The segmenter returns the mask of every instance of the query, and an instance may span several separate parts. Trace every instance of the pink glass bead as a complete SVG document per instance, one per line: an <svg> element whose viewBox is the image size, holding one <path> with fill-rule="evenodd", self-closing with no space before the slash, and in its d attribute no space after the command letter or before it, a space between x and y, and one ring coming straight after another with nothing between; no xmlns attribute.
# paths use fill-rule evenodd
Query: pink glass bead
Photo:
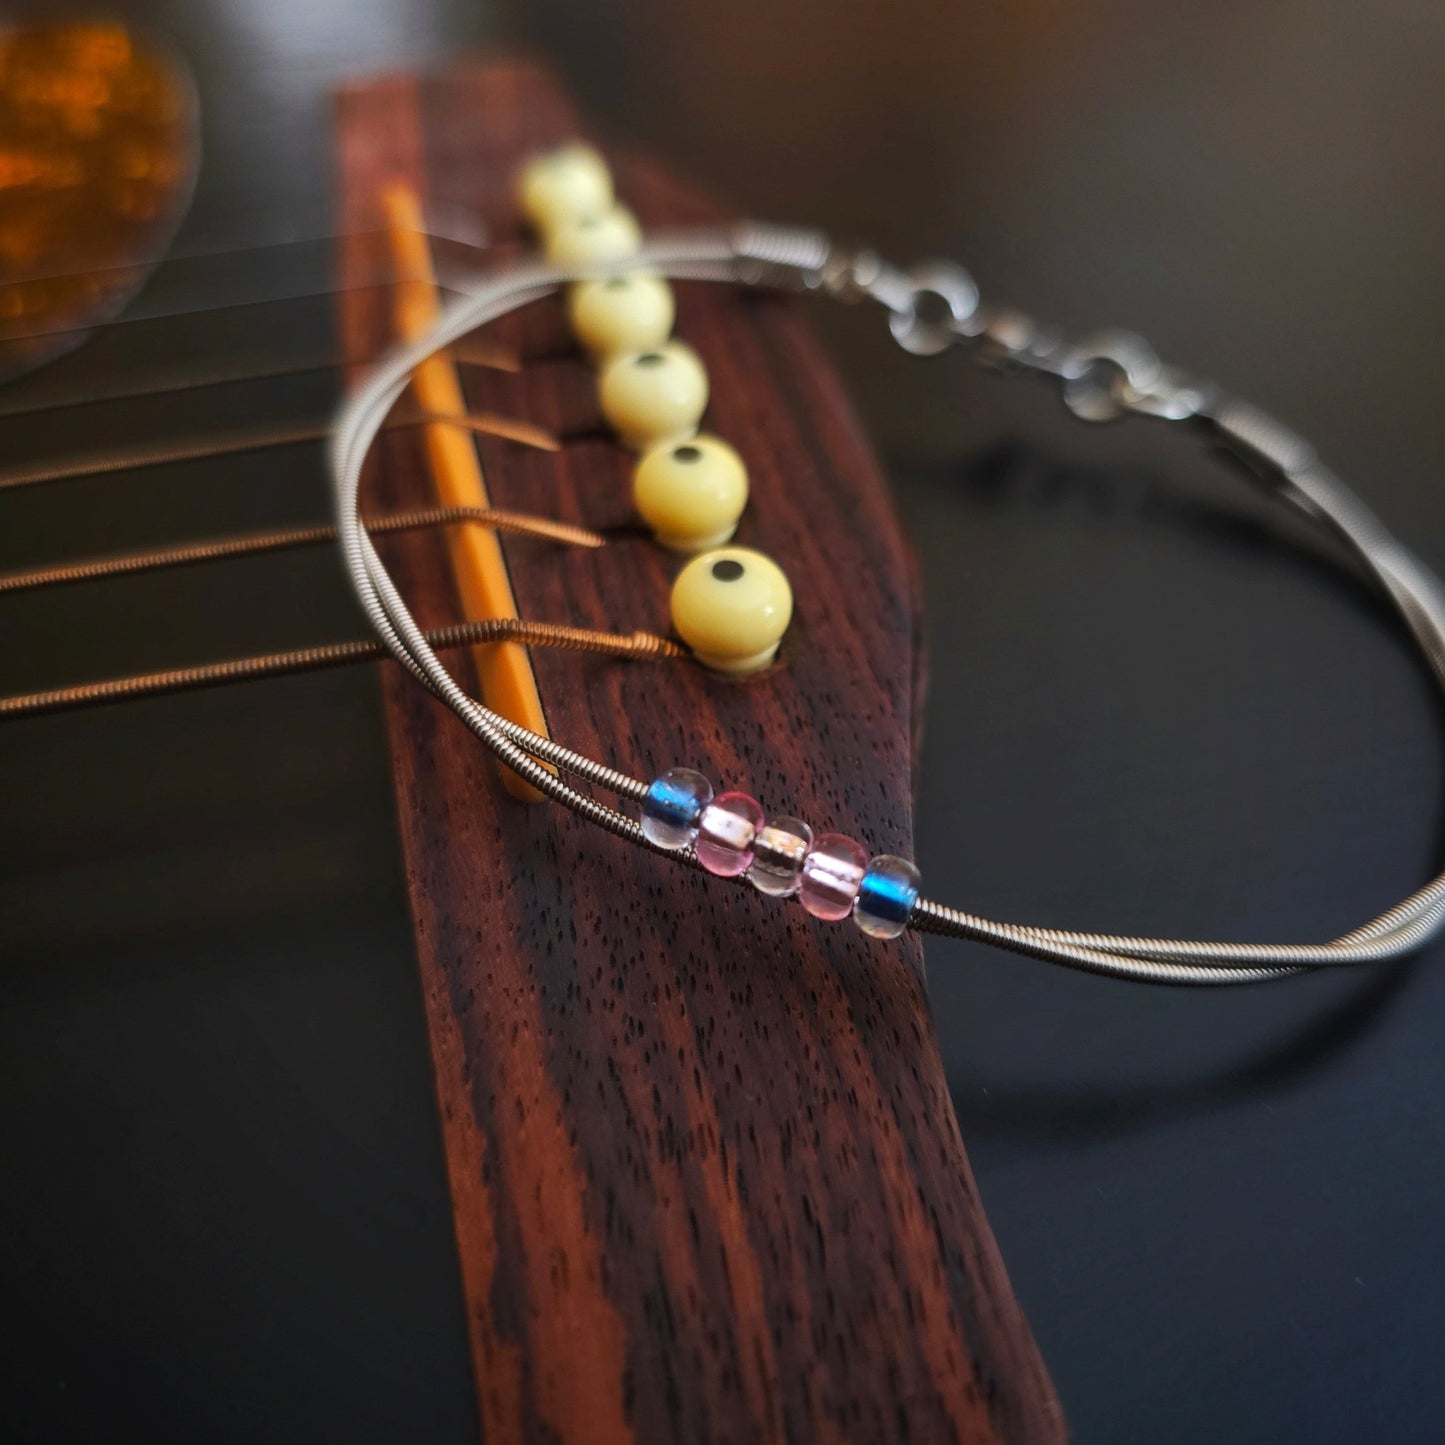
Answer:
<svg viewBox="0 0 1445 1445"><path fill-rule="evenodd" d="M744 873L753 862L753 844L758 832L764 826L764 811L756 800L741 791L728 791L717 796L701 813L695 845L697 858L704 868L717 876L732 877Z"/></svg>
<svg viewBox="0 0 1445 1445"><path fill-rule="evenodd" d="M830 921L842 920L850 915L868 864L868 853L861 845L844 835L832 833L819 836L804 861L798 896L804 907L816 917Z"/></svg>

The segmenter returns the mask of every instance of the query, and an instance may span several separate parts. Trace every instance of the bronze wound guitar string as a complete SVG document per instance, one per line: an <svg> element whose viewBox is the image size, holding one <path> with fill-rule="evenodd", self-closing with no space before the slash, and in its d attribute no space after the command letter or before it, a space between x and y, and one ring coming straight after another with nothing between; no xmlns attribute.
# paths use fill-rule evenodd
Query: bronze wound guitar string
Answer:
<svg viewBox="0 0 1445 1445"><path fill-rule="evenodd" d="M0 491L167 465L325 441L331 433L331 423L303 422L235 432L222 432L189 440L116 449L96 454L0 468ZM461 417L418 409L389 418L386 429L440 425L488 435L545 451L558 451L562 443L545 428L493 413L472 413Z"/></svg>
<svg viewBox="0 0 1445 1445"><path fill-rule="evenodd" d="M165 548L104 557L0 574L0 594L26 592L120 576L125 576L330 543L337 540L337 530L331 523L227 536ZM587 548L606 546L606 537L589 529L535 515L497 508L456 506L425 508L366 517L362 523L373 536L474 522L501 533L527 536Z"/></svg>
<svg viewBox="0 0 1445 1445"><path fill-rule="evenodd" d="M107 680L0 699L0 720L12 720L107 703L133 700L386 659L387 651L380 639L366 638ZM673 640L643 631L621 634L515 618L491 618L428 629L423 634L432 648L448 649L507 642L640 660L684 657L684 649Z"/></svg>
<svg viewBox="0 0 1445 1445"><path fill-rule="evenodd" d="M1445 685L1445 600L1438 581L1294 433L1260 410L1161 363L1142 339L1111 331L1072 342L1015 312L985 308L969 274L952 263L930 262L904 272L867 251L836 248L818 232L749 224L736 227L656 235L623 260L576 268L521 261L478 276L419 341L396 348L349 399L337 418L329 453L338 533L347 575L380 643L415 679L445 703L500 760L540 792L626 841L699 868L695 825L668 836L667 827L692 800L678 797L677 770L649 784L522 727L467 694L436 656L373 547L358 513L359 485L368 450L418 365L479 327L574 283L639 271L673 279L775 287L883 306L894 341L913 354L927 357L961 347L986 367L1055 382L1072 414L1091 423L1136 414L1192 430L1243 460L1281 499L1341 537L1405 621L1437 681ZM983 942L1087 972L1160 984L1199 986L1262 982L1306 971L1397 959L1415 950L1445 927L1444 873L1394 907L1337 940L1316 944L1226 943L1100 934L993 921L901 889L886 897L900 927ZM642 821L590 797L544 764L641 807Z"/></svg>
<svg viewBox="0 0 1445 1445"><path fill-rule="evenodd" d="M137 384L91 390L84 395L62 394L12 408L0 407L0 420L111 402L135 401L261 381L279 380L315 373L367 367L377 360L373 355L356 355L327 351L261 365L254 362L228 366L215 366L203 371L192 366L169 373L153 374ZM503 348L470 343L452 350L452 359L459 364L516 374L523 369L522 358Z"/></svg>

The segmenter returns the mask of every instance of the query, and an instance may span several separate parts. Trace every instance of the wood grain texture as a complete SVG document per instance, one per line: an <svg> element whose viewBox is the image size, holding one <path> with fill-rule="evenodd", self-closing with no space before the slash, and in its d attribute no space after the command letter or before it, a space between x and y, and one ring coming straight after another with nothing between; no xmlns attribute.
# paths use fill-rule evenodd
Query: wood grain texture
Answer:
<svg viewBox="0 0 1445 1445"><path fill-rule="evenodd" d="M556 808L529 808L509 798L482 746L395 668L383 671L403 839L447 1151L485 1439L582 1442L1043 1441L1063 1438L1062 1416L999 1259L968 1168L931 1027L917 939L887 945L630 848ZM737 540L769 551L791 575L799 605L778 666L753 682L728 682L685 663L637 664L539 651L533 660L554 736L643 777L680 762L878 850L909 854L917 615L911 562L877 467L836 380L792 303L717 287L681 286L678 331L704 358L714 387L707 425L739 447L751 470L754 498ZM523 152L577 133L577 117L543 74L524 64L495 61L425 80L384 79L344 91L338 106L346 267L366 268L379 188L398 175L414 180L432 211L463 209L484 219L499 249L521 242L509 181ZM497 331L530 360L521 374L470 373L471 404L530 418L568 438L560 456L538 455L482 438L481 458L495 502L602 527L627 525L630 458L601 430L591 371L568 342L558 302L512 317ZM627 531L596 554L510 538L504 544L522 616L664 632L676 560ZM457 602L436 537L386 538L387 558L424 625L456 618ZM712 220L719 213L648 166L615 156L619 192L647 224ZM414 437L384 438L369 497L400 506L426 498L425 462ZM360 293L342 314L349 346L384 341L387 317Z"/></svg>

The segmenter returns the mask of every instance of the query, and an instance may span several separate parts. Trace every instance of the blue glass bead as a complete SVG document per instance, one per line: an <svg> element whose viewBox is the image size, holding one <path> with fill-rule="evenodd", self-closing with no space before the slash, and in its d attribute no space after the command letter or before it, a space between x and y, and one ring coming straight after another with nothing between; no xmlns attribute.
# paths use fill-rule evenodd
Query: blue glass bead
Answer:
<svg viewBox="0 0 1445 1445"><path fill-rule="evenodd" d="M921 878L918 869L909 861L890 855L880 855L871 859L864 874L853 907L855 922L864 933L881 938L895 938L904 931L919 895Z"/></svg>
<svg viewBox="0 0 1445 1445"><path fill-rule="evenodd" d="M708 779L696 771L684 768L672 768L651 783L641 806L641 827L646 838L655 845L671 851L680 851L688 847L697 836L700 816L713 797L713 788Z"/></svg>

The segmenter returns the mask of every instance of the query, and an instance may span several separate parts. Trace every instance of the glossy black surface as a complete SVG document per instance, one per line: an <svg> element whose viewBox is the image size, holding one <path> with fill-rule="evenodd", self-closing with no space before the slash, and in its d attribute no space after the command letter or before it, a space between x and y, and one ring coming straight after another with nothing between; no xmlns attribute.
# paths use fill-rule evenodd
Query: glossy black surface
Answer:
<svg viewBox="0 0 1445 1445"><path fill-rule="evenodd" d="M0 737L0 1160L0 1292L11 1328L0 1371L0 1424L13 1440L463 1440L474 1434L469 1368L374 679L363 670L6 726ZM902 258L936 250L966 258L986 291L1078 328L1120 321L1301 426L1434 565L1445 566L1437 339L1445 330L1445 196L1438 181L1445 21L1428 5L1224 4L1177 17L1145 4L815 7L539 3L505 21L477 4L177 1L114 6L190 58L203 96L207 160L181 252L316 236L332 226L325 88L342 75L437 58L505 32L529 39L564 70L603 131L651 150L748 210L870 236ZM1303 940L1343 932L1425 880L1441 853L1441 710L1396 625L1321 543L1275 519L1241 483L1147 426L1088 433L1041 391L891 354L874 317L820 314L891 467L923 560L934 654L917 849L931 893L997 916L1141 932ZM1098 981L956 943L929 947L932 992L964 1135L1016 1285L1081 1441L1427 1441L1445 1429L1445 1262L1436 1233L1445 1199L1445 958L1256 990L1175 994ZM356 618L332 559L323 552L0 601L3 691L350 634ZM315 453L299 449L0 497L0 567L321 515L325 495ZM326 413L335 383L322 373L158 402L0 418L0 445L13 460L172 429ZM111 384L159 355L294 354L328 340L329 302L300 298L191 325L137 323L0 400ZM294 250L235 263L211 284L292 294L314 279ZM156 311L185 288L174 268L144 298Z"/></svg>

